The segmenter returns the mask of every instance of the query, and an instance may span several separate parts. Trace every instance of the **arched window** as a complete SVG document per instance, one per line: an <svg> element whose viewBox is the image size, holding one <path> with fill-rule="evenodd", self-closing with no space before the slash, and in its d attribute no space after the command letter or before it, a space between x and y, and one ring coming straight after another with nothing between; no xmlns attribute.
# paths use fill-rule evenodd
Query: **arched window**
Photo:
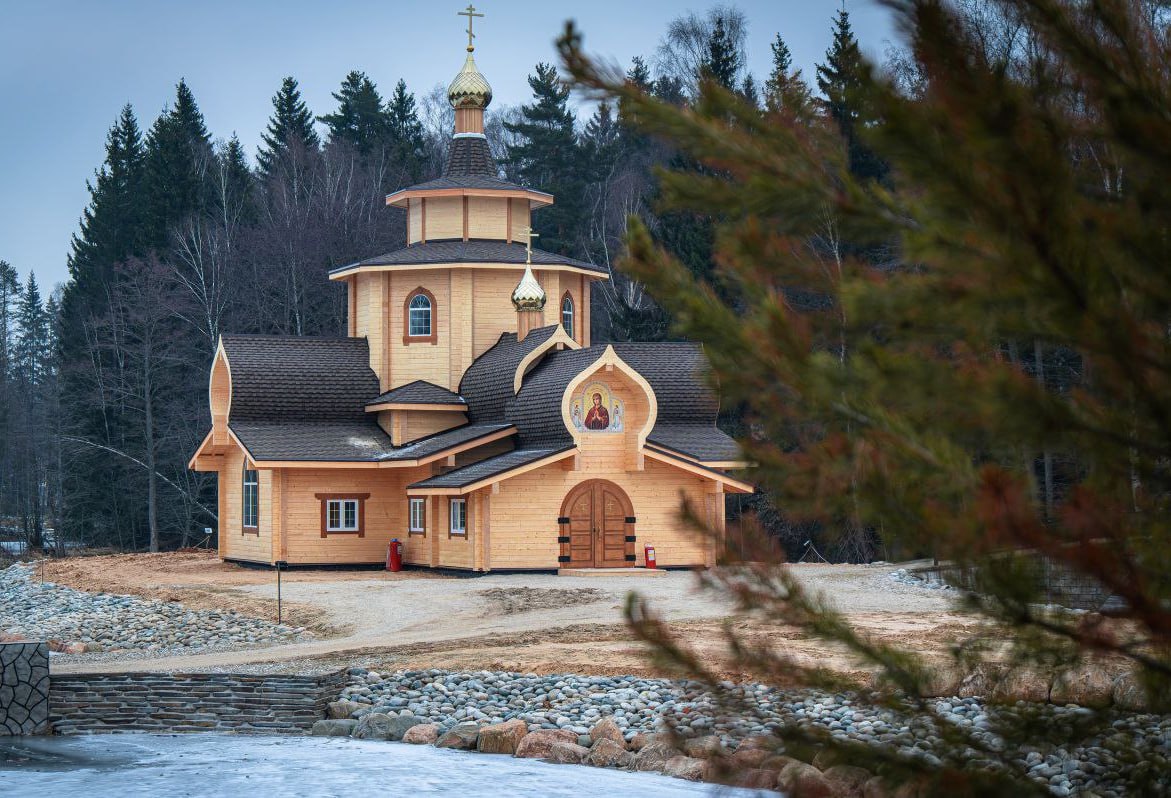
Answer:
<svg viewBox="0 0 1171 798"><path fill-rule="evenodd" d="M575 320L575 308L572 295L567 291L562 300L561 307L561 323L566 333L572 338L575 336L574 330Z"/></svg>
<svg viewBox="0 0 1171 798"><path fill-rule="evenodd" d="M406 299L404 311L404 332L403 343L407 345L414 343L436 343L437 309L434 295L420 286L410 293Z"/></svg>

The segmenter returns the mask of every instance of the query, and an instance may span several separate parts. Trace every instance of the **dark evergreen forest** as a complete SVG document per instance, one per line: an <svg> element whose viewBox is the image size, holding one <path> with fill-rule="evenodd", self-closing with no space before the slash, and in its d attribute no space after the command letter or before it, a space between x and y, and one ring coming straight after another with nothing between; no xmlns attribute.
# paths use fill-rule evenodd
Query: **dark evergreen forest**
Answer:
<svg viewBox="0 0 1171 798"><path fill-rule="evenodd" d="M15 268L0 260L0 456L0 534L33 545L64 544L151 551L199 544L205 527L217 527L214 476L187 470L187 461L207 430L207 371L221 332L303 335L344 335L344 292L326 279L330 268L405 245L402 212L383 205L386 193L441 174L452 127L452 113L441 88L418 96L401 80L385 95L368 75L355 71L343 77L328 114L307 107L292 76L276 88L262 146L252 159L236 138L218 139L207 129L196 98L181 78L171 105L145 128L130 105L120 110L106 137L106 157L88 183L91 198L72 242L67 285L48 297L32 278L21 285ZM629 218L636 217L700 278L713 279L714 219L662 205L658 167L702 169L675 150L641 132L623 109L602 102L581 118L552 64L537 64L528 78L532 99L519 107L492 107L486 124L489 138L508 179L554 193L557 203L534 217L542 248L605 265L613 278L593 291L594 342L672 338L671 320L640 284L622 273L622 244ZM871 121L857 91L862 58L846 10L827 20L828 50L811 81L800 74L780 33L771 44L772 69L759 80L745 69L747 20L736 8L718 7L672 20L658 45L630 64L625 78L645 92L684 107L699 101L701 81L715 81L756 105L765 125L779 110L839 130L853 172L881 182L884 167L857 135ZM819 530L790 525L765 494L746 502L796 555L812 539L830 556L855 559L881 554L873 529L823 542ZM892 256L881 250L854 251L830 232L816 246L866 258L881 268ZM733 435L746 432L735 407L724 409L724 423ZM818 296L794 287L793 301L817 306ZM896 76L901 62L892 52L889 65Z"/></svg>

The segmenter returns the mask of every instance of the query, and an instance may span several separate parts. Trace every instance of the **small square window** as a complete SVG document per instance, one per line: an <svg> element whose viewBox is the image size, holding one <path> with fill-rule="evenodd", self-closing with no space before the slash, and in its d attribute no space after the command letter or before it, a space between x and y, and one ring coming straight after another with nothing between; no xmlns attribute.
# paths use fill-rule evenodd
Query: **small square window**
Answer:
<svg viewBox="0 0 1171 798"><path fill-rule="evenodd" d="M355 532L359 530L359 501L355 499L341 499L339 500L329 500L327 508L327 531L334 532Z"/></svg>

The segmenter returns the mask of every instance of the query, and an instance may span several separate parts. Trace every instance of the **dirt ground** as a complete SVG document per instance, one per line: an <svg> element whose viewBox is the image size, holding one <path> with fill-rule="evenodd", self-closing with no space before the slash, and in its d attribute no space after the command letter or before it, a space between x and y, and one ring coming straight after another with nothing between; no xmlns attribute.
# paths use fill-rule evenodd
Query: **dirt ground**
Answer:
<svg viewBox="0 0 1171 798"><path fill-rule="evenodd" d="M717 598L699 590L693 574L678 571L651 578L622 576L559 577L548 574L492 574L476 577L451 577L418 570L396 574L367 570L293 570L282 574L282 593L285 616L316 631L317 640L264 649L149 659L135 657L60 665L62 671L175 670L299 670L357 663L391 670L433 667L611 674L662 674L622 621L622 608L631 589L647 597L655 609L710 662L723 661L725 622L749 643L772 646L800 660L859 676L864 674L844 651L801 635L800 631L739 616ZM49 563L45 579L78 588L180 601L194 608L228 609L269 619L275 614L275 572L221 563L214 555L181 553L80 558ZM859 628L879 640L940 654L972 628L973 620L952 611L949 595L895 582L888 577L897 566L796 565L794 570L806 586L823 592Z"/></svg>

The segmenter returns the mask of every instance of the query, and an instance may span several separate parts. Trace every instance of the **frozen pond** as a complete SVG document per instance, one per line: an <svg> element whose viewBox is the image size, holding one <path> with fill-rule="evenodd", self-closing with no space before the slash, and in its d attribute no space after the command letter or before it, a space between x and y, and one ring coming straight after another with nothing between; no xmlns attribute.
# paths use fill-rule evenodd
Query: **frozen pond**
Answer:
<svg viewBox="0 0 1171 798"><path fill-rule="evenodd" d="M365 794L399 795L519 796L581 798L589 796L654 798L672 796L760 795L754 791L720 788L647 773L632 773L580 766L557 765L505 756L477 754L403 744L311 737L265 737L212 734L159 735L127 734L66 737L0 738L0 796L84 796L88 798L124 798L128 796L258 796L335 796L349 798Z"/></svg>

